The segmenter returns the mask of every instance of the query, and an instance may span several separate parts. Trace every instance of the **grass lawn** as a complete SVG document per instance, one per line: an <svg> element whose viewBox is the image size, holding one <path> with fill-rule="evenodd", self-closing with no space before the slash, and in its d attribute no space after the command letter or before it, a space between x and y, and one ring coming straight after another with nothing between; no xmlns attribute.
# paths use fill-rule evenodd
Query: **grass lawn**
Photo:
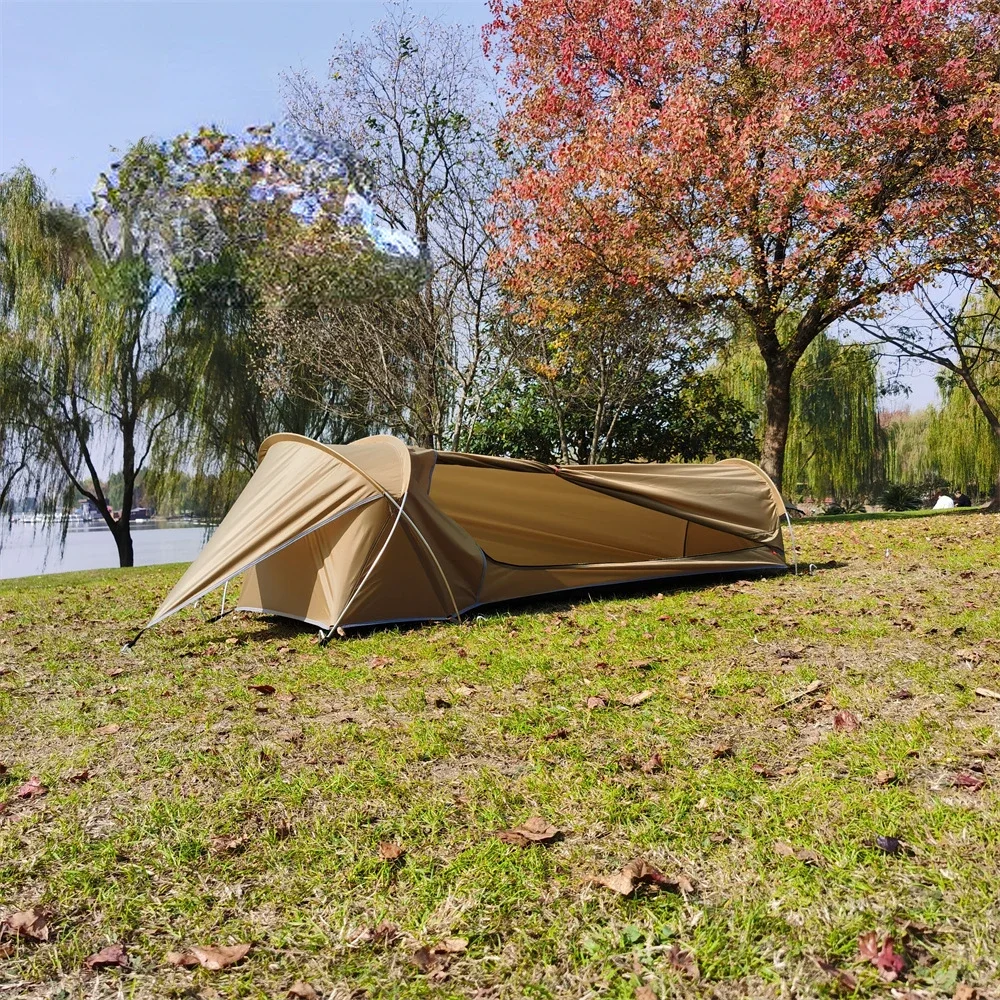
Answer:
<svg viewBox="0 0 1000 1000"><path fill-rule="evenodd" d="M460 624L382 631L319 648L312 629L237 613L210 624L218 603L185 612L144 636L130 656L118 652L180 574L179 566L3 581L0 593L0 919L35 908L39 938L0 933L0 998L270 998L297 997L489 998L1000 997L1000 696L1000 582L1000 517L944 515L796 525L796 538L811 575L719 580L506 608ZM167 954L249 943L247 957L220 970L169 964ZM532 817L561 832L548 841L496 835ZM87 957L114 943L124 945L128 968L87 969ZM18 795L34 775L48 793Z"/></svg>

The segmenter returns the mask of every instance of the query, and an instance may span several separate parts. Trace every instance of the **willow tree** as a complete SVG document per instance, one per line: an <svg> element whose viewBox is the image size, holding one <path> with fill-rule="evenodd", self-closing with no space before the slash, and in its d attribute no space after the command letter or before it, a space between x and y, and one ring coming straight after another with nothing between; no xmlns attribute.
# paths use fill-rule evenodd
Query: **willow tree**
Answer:
<svg viewBox="0 0 1000 1000"><path fill-rule="evenodd" d="M786 452L787 473L785 481L789 490L816 497L854 498L869 492L882 478L883 435L880 428L877 409L879 384L878 361L873 349L860 345L844 344L826 335L816 338L804 354L791 386L789 431ZM748 335L737 336L723 353L719 371L729 392L764 418L767 387L766 366Z"/></svg>
<svg viewBox="0 0 1000 1000"><path fill-rule="evenodd" d="M946 288L917 286L913 297L923 317L918 322L864 325L876 340L902 357L931 363L941 370L939 381L944 403L934 435L939 455L944 456L950 479L994 483L992 507L1000 509L1000 324L1000 292L988 279L957 273ZM958 301L954 308L947 303Z"/></svg>
<svg viewBox="0 0 1000 1000"><path fill-rule="evenodd" d="M134 555L129 520L137 479L159 435L165 432L181 406L171 379L171 345L155 303L161 286L148 261L149 237L139 219L139 204L121 202L101 220L50 202L40 181L24 168L0 182L0 309L7 331L2 363L3 403L36 438L39 450L31 458L36 482L53 496L61 495L66 483L98 511L114 538L121 566L133 566ZM115 517L104 486L113 470L105 463L118 462L123 477L122 512Z"/></svg>

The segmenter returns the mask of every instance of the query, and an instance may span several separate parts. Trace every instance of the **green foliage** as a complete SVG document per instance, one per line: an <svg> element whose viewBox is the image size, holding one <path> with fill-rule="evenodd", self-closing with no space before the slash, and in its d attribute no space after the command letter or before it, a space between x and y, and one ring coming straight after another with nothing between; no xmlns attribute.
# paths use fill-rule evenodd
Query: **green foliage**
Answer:
<svg viewBox="0 0 1000 1000"><path fill-rule="evenodd" d="M928 448L942 477L952 484L965 487L966 490L988 495L1000 472L1000 442L990 428L980 407L966 386L962 382L948 380L943 384L943 404L935 410L928 428L927 440ZM994 362L980 370L978 381L981 392L995 410L1000 410L1000 362Z"/></svg>
<svg viewBox="0 0 1000 1000"><path fill-rule="evenodd" d="M912 484L906 483L890 483L884 488L879 497L879 504L887 511L907 511L920 509L922 502L922 493L920 489Z"/></svg>
<svg viewBox="0 0 1000 1000"><path fill-rule="evenodd" d="M785 456L784 482L800 496L855 497L869 493L880 481L884 442L878 420L878 363L873 351L866 346L843 344L824 333L813 341L797 368L792 384L791 420ZM747 336L740 334L724 352L717 372L728 392L754 412L763 417L766 373L758 348Z"/></svg>
<svg viewBox="0 0 1000 1000"><path fill-rule="evenodd" d="M607 462L701 460L711 457L754 457L756 448L753 430L754 416L739 402L727 394L715 374L691 373L681 379L649 373L636 401L621 412L605 443L601 459ZM510 376L486 399L482 413L473 428L469 447L473 452L531 458L551 465L560 461L560 432L553 403L539 384ZM571 461L586 463L590 451L594 417L586 402L578 400L563 412L563 428Z"/></svg>

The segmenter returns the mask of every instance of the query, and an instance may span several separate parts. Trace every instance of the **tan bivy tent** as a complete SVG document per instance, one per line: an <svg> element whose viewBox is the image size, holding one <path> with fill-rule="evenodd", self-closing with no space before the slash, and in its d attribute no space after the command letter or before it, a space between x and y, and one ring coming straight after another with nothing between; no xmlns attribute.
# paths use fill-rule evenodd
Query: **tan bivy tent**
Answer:
<svg viewBox="0 0 1000 1000"><path fill-rule="evenodd" d="M298 435L279 434L266 439L259 452L259 468L203 550L157 610L147 628L245 572L238 608L302 620L327 630L368 624L452 618L483 604L589 586L715 572L785 569L780 521L785 505L766 474L750 462L731 459L710 465L656 464L550 467L536 462L411 448L390 436L372 436L344 446L328 446Z"/></svg>

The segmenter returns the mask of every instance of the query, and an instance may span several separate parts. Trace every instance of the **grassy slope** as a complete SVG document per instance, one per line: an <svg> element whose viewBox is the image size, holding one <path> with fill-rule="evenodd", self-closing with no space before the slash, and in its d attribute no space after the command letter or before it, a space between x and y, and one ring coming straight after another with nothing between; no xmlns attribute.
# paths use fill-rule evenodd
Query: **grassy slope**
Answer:
<svg viewBox="0 0 1000 1000"><path fill-rule="evenodd" d="M702 585L515 609L467 623L379 633L319 649L310 631L238 614L209 625L206 610L185 612L142 639L131 657L117 649L179 574L176 566L41 578L0 584L0 726L0 802L0 915L41 904L53 914L50 942L20 945L0 966L0 997L282 997L294 979L307 980L324 997L632 998L643 982L658 996L818 996L842 989L812 961L819 956L858 976L858 996L888 996L873 966L858 957L857 935L873 929L909 941L905 987L951 997L957 981L999 992L1000 702L973 692L1000 685L1000 518L944 517L798 526L796 539L815 574ZM694 883L695 892L618 895L589 881L639 856ZM163 963L172 948L253 941L248 960L223 972L179 970ZM524 849L501 843L492 833L539 813L566 833L561 842ZM452 937L469 940L444 977L428 976L409 960L416 947ZM130 971L84 972L84 957L114 941L127 943ZM626 696L646 689L655 694L638 707L585 708L589 695ZM667 955L673 944L695 956L700 983L675 970ZM901 837L913 854L889 856L868 844L879 833ZM51 790L42 798L16 799L14 789L36 773ZM385 948L361 932L385 920L402 936ZM377 845L389 839L406 846L403 864L380 861ZM988 781L980 792L954 787L954 775L970 768ZM819 865L775 852L776 841L817 852ZM832 719L843 708L861 719L857 732L836 732ZM244 849L227 852L212 838L248 835ZM640 768L656 752L665 764L658 774ZM824 688L783 706L817 679ZM251 683L273 684L274 696L248 690ZM86 767L89 782L67 780Z"/></svg>

